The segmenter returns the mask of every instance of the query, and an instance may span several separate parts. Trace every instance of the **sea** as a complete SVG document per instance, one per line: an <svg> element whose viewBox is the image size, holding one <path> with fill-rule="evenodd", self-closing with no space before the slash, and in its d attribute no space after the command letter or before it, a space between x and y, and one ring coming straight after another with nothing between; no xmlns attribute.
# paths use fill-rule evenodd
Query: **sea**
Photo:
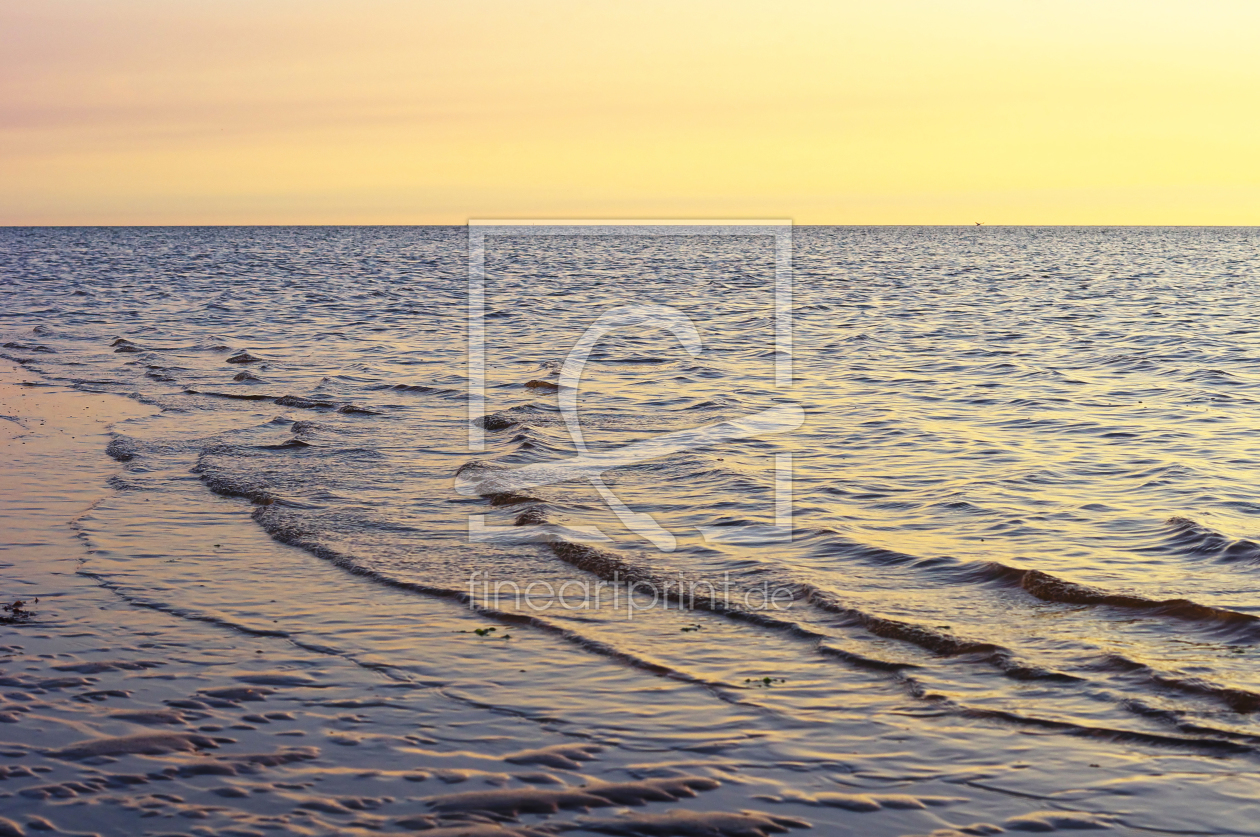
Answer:
<svg viewBox="0 0 1260 837"><path fill-rule="evenodd" d="M944 776L991 801L994 823L1029 794L1063 816L1022 829L1129 828L1134 833L1253 833L1260 731L1260 324L1260 228L598 226L555 228L391 227L0 228L0 355L46 383L126 396L154 408L153 416L119 424L101 455L119 463L107 496L74 524L85 549L80 571L134 605L348 657L459 699L536 722L583 730L634 752L682 752L769 777L782 800L805 800L798 777L820 773L895 789ZM227 518L270 537L275 551L239 549L207 521ZM1196 806L1212 786L1227 800Z"/></svg>

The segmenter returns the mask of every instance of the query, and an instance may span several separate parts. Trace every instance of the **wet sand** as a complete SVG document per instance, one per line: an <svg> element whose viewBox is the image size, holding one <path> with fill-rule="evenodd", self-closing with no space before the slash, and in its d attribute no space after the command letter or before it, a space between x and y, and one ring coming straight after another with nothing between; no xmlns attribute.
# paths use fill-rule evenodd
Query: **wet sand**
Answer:
<svg viewBox="0 0 1260 837"><path fill-rule="evenodd" d="M307 649L280 629L171 615L103 587L83 566L94 552L74 527L110 490L106 482L119 468L103 454L110 426L157 412L124 398L45 385L8 364L0 381L5 479L0 504L4 534L0 578L6 604L21 599L26 611L0 627L0 835L36 833L111 834L360 834L503 835L540 833L530 828L557 812L590 814L545 826L547 833L585 828L591 833L619 833L770 834L807 824L786 814L666 810L668 802L718 790L725 784L702 769L663 765L606 764L616 742L568 731L559 735L542 724L421 683L392 678L374 666L321 648ZM229 524L239 549L277 550L246 519Z"/></svg>

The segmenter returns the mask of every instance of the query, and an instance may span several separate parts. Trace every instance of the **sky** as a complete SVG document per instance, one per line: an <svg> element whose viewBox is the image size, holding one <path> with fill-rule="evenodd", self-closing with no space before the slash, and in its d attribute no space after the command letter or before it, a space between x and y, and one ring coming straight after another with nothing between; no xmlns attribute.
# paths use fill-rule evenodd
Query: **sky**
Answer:
<svg viewBox="0 0 1260 837"><path fill-rule="evenodd" d="M840 0L398 0L0 0L0 224L461 224L472 218L786 218L802 224L1125 224L1260 225L1260 2L1249 0Z"/></svg>

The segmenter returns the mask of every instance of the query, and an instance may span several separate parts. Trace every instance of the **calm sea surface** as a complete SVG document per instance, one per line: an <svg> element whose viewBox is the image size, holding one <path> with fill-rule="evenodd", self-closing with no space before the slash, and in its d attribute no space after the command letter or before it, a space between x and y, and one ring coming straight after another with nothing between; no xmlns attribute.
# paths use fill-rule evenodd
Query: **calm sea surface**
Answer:
<svg viewBox="0 0 1260 837"><path fill-rule="evenodd" d="M1260 325L1260 230L1145 228L795 228L793 232L794 385L775 385L774 239L759 235L497 236L485 245L485 451L468 450L467 231L463 228L0 229L3 356L50 380L140 398L163 412L119 431L108 452L124 464L112 497L83 521L88 571L137 601L254 630L257 622L415 673L505 709L611 729L646 747L675 747L704 738L705 718L720 737L765 735L802 764L861 749L862 735L901 735L903 775L982 752L1008 767L1040 745L1115 755L1164 751L1241 771L1260 747ZM517 490L503 480L518 466L564 460L580 452L558 406L561 364L599 316L625 305L664 305L689 317L702 344L693 356L672 333L651 327L616 328L594 345L576 394L585 444L595 453L796 403L806 414L800 429L683 451L607 471L604 490L675 539L667 552L626 526L587 479ZM270 578L264 557L225 570L209 544L191 544L199 510L221 502L309 560L311 577ZM472 661L464 648L402 641L410 619L430 625L472 604L495 630ZM791 453L793 532L789 543L775 531L775 461ZM592 660L610 661L637 685L589 673ZM638 585L638 611L626 608L627 582Z"/></svg>

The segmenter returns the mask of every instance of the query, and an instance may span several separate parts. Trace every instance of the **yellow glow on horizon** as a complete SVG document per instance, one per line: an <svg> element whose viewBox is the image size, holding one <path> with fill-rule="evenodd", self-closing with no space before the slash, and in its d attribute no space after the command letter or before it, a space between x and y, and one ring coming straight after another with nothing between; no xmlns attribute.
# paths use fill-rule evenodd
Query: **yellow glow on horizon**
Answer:
<svg viewBox="0 0 1260 837"><path fill-rule="evenodd" d="M799 223L1260 224L1260 61L1255 57L1260 4L1249 0L1099 0L1036 4L996 0L754 3L737 0L470 0L461 3L198 0L51 1L0 6L0 224L253 223L462 223L470 217L790 217Z"/></svg>

